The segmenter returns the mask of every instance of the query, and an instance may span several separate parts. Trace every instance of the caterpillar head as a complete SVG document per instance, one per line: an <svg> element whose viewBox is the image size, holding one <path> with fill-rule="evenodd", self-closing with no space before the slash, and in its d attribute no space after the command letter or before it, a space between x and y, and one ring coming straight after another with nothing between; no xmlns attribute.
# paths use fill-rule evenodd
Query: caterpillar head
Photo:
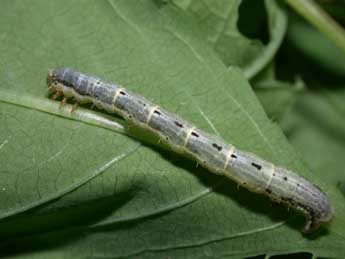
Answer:
<svg viewBox="0 0 345 259"><path fill-rule="evenodd" d="M68 75L69 68L59 68L57 69L53 69L48 71L47 82L48 88L51 93L57 93L62 91L64 87L66 87L69 85L64 83L64 77L67 73Z"/></svg>

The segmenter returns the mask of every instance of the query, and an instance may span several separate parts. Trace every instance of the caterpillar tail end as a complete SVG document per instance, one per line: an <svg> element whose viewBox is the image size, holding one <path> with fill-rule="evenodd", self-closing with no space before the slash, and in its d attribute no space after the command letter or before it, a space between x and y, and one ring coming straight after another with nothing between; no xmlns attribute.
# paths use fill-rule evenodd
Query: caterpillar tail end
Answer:
<svg viewBox="0 0 345 259"><path fill-rule="evenodd" d="M322 213L312 210L314 211L309 211L307 214L307 221L305 225L302 230L303 233L308 234L309 234L315 231L322 225L328 224L333 218L335 212L334 208L332 208L329 204L329 207L325 210L321 212Z"/></svg>

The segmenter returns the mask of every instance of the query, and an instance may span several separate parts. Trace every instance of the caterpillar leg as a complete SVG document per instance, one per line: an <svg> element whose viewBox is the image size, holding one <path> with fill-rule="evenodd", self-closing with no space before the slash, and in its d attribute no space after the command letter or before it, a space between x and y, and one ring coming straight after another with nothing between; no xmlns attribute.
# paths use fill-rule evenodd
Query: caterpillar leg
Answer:
<svg viewBox="0 0 345 259"><path fill-rule="evenodd" d="M65 97L64 96L60 104L60 108L64 107L65 106L67 102L67 98Z"/></svg>
<svg viewBox="0 0 345 259"><path fill-rule="evenodd" d="M52 95L52 99L55 100L61 96L62 95L61 92L56 92Z"/></svg>
<svg viewBox="0 0 345 259"><path fill-rule="evenodd" d="M72 113L76 110L78 106L78 102L75 102L72 107L71 112Z"/></svg>

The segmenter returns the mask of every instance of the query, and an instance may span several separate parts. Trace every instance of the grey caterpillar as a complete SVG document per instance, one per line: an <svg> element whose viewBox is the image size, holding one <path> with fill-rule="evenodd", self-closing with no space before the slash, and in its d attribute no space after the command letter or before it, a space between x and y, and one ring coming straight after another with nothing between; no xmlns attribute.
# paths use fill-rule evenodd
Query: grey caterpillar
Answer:
<svg viewBox="0 0 345 259"><path fill-rule="evenodd" d="M251 153L240 150L218 138L204 132L188 122L150 102L145 98L129 91L121 86L107 82L95 77L86 75L68 68L59 68L49 72L47 81L49 89L55 96L64 95L63 103L67 98L72 97L79 103L92 103L108 112L117 114L130 121L139 127L147 129L165 141L173 151L185 154L192 158L211 172L228 177L253 192L265 194L275 201L280 202L304 214L307 220L303 232L310 232L316 229L323 223L329 222L333 218L334 211L324 193L317 187L295 173L285 168L277 166Z"/></svg>

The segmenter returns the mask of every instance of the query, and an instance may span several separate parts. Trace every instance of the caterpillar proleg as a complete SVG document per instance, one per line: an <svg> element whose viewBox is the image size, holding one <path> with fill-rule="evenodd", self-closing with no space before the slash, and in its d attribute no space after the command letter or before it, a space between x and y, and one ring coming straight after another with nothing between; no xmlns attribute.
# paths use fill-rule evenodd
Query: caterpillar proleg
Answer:
<svg viewBox="0 0 345 259"><path fill-rule="evenodd" d="M66 97L72 97L79 103L92 103L108 112L117 114L130 121L138 126L149 130L164 140L173 151L186 154L211 172L228 177L253 192L265 194L275 201L280 202L304 214L307 220L303 232L310 232L318 228L320 224L328 222L332 219L334 212L325 194L316 186L297 174L285 168L273 164L251 153L240 150L218 138L202 131L190 123L152 103L142 96L133 93L118 85L103 81L96 77L86 75L68 68L59 68L49 72L47 81L49 89L55 95L62 95Z"/></svg>

